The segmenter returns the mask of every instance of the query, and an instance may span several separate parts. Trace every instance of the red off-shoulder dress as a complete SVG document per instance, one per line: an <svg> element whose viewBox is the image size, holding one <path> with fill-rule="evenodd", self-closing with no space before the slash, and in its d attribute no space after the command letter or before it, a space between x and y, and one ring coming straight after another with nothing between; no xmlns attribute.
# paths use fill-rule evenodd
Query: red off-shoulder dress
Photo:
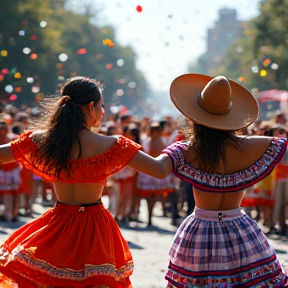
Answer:
<svg viewBox="0 0 288 288"><path fill-rule="evenodd" d="M59 203L36 220L23 226L12 234L0 247L0 287L7 287L23 287L27 288L38 287L128 287L132 287L129 278L133 271L133 260L127 243L123 237L119 228L112 215L101 203L86 207L65 205ZM62 170L58 179L55 174L55 170L45 171L44 166L37 163L35 156L37 146L31 137L32 131L26 131L19 138L11 143L11 147L16 159L25 167L31 170L37 175L49 181L58 181L66 183L105 183L108 176L118 171L126 165L139 150L141 146L122 136L118 138L114 146L102 154L91 158L74 160L70 159L71 168L69 176Z"/></svg>

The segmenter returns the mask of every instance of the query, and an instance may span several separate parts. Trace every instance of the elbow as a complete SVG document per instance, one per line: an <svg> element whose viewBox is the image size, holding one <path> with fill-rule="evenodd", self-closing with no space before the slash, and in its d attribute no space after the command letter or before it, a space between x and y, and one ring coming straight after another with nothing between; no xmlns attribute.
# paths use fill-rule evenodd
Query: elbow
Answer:
<svg viewBox="0 0 288 288"><path fill-rule="evenodd" d="M162 179L166 178L170 173L172 171L169 172L163 167L162 166L160 170L159 168L159 173L157 178Z"/></svg>

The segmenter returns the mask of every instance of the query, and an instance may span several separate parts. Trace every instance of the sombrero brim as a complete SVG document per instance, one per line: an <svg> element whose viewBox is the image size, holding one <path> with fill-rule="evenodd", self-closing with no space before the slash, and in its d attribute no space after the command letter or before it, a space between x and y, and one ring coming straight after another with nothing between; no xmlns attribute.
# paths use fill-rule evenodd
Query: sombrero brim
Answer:
<svg viewBox="0 0 288 288"><path fill-rule="evenodd" d="M229 79L228 79L231 86L232 94L232 106L229 112L223 115L218 115L210 113L203 109L197 102L197 98L208 83L213 77L200 74L185 74L176 78L172 83L170 87L170 98L178 110L185 116L191 119L198 124L207 127L215 129L230 131L238 130L247 127L257 119L259 111L257 101L249 91L239 84Z"/></svg>

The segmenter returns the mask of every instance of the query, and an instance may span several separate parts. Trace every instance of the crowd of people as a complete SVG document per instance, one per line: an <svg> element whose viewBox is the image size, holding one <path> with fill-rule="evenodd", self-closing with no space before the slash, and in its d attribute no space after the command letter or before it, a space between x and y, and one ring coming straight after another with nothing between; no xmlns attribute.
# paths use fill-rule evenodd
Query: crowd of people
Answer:
<svg viewBox="0 0 288 288"><path fill-rule="evenodd" d="M121 233L120 227L138 219L140 200L146 198L148 213L147 225L152 226L153 209L156 202L161 201L164 216L170 215L172 224L179 226L169 252L169 262L165 277L169 287L220 287L225 282L230 287L269 287L287 287L288 276L281 266L274 251L254 220L261 221L269 229L268 233L284 231L287 224L287 182L288 176L287 131L287 119L283 113L268 121L256 120L258 115L258 105L252 94L239 84L222 76L214 77L197 74L187 74L178 77L171 83L170 92L171 100L182 115L177 120L169 116L157 121L148 117L141 119L127 112L104 118L104 101L101 89L95 80L84 77L72 77L62 86L60 98L52 110L44 129L32 129L41 113L32 114L31 110L19 111L13 107L2 112L0 122L1 143L0 150L1 203L4 208L0 221L17 221L20 207L25 209L25 214L33 216L33 204L40 191L44 204L54 206L40 217L18 229L0 247L0 281L6 285L18 283L20 287L104 287L132 287L129 278L133 272L133 259L127 243ZM110 198L108 210L104 207L101 198L104 194ZM251 219L253 210L258 210L255 219ZM186 218L182 221L178 221L181 215ZM71 252L68 256L64 253L67 249ZM245 207L247 214L240 208ZM47 199L48 192L52 197Z"/></svg>
<svg viewBox="0 0 288 288"><path fill-rule="evenodd" d="M120 226L127 225L132 221L138 221L139 207L141 199L147 200L148 217L147 224L152 225L152 218L153 208L157 200L162 204L163 216L170 217L173 225L178 226L184 216L191 214L195 206L191 183L179 179L172 174L164 179L158 179L137 171L126 165L123 169L108 178L103 194L109 197L109 211L114 215L115 219ZM19 163L15 162L0 165L1 184L0 189L0 201L2 205L0 221L17 221L20 215L34 217L32 205L38 197L44 207L54 207L56 200L52 183L34 174ZM262 181L246 189L246 192L241 204L249 215L253 214L255 219L267 227L266 232L287 235L288 203L288 154L285 154L280 163L278 163L272 173ZM183 123L183 118L180 117L176 119L168 115L162 119L155 120L149 117L140 118L126 110L125 112L107 116L108 120L102 121L100 127L94 131L107 136L114 135L122 135L141 145L143 150L152 156L158 156L162 150L174 142L182 139L179 129ZM8 143L17 138L24 130L28 129L39 116L42 108L34 109L28 108L23 111L19 110L14 106L3 107L0 117L0 144ZM278 137L287 137L288 125L285 113L280 113L268 120L258 120L240 132L245 135L262 135Z"/></svg>

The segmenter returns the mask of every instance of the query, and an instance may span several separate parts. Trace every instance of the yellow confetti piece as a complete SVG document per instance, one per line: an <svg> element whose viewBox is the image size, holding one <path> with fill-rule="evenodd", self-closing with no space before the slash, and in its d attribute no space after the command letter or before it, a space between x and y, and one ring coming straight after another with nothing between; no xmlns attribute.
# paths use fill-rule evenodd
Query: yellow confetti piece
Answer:
<svg viewBox="0 0 288 288"><path fill-rule="evenodd" d="M267 75L267 71L265 70L260 70L260 75L261 77L265 77Z"/></svg>
<svg viewBox="0 0 288 288"><path fill-rule="evenodd" d="M3 57L7 57L8 53L8 51L6 50L2 50L1 53L2 58Z"/></svg>
<svg viewBox="0 0 288 288"><path fill-rule="evenodd" d="M114 42L112 40L108 39L104 39L103 42L103 44L109 46L109 47L113 47L114 46Z"/></svg>

